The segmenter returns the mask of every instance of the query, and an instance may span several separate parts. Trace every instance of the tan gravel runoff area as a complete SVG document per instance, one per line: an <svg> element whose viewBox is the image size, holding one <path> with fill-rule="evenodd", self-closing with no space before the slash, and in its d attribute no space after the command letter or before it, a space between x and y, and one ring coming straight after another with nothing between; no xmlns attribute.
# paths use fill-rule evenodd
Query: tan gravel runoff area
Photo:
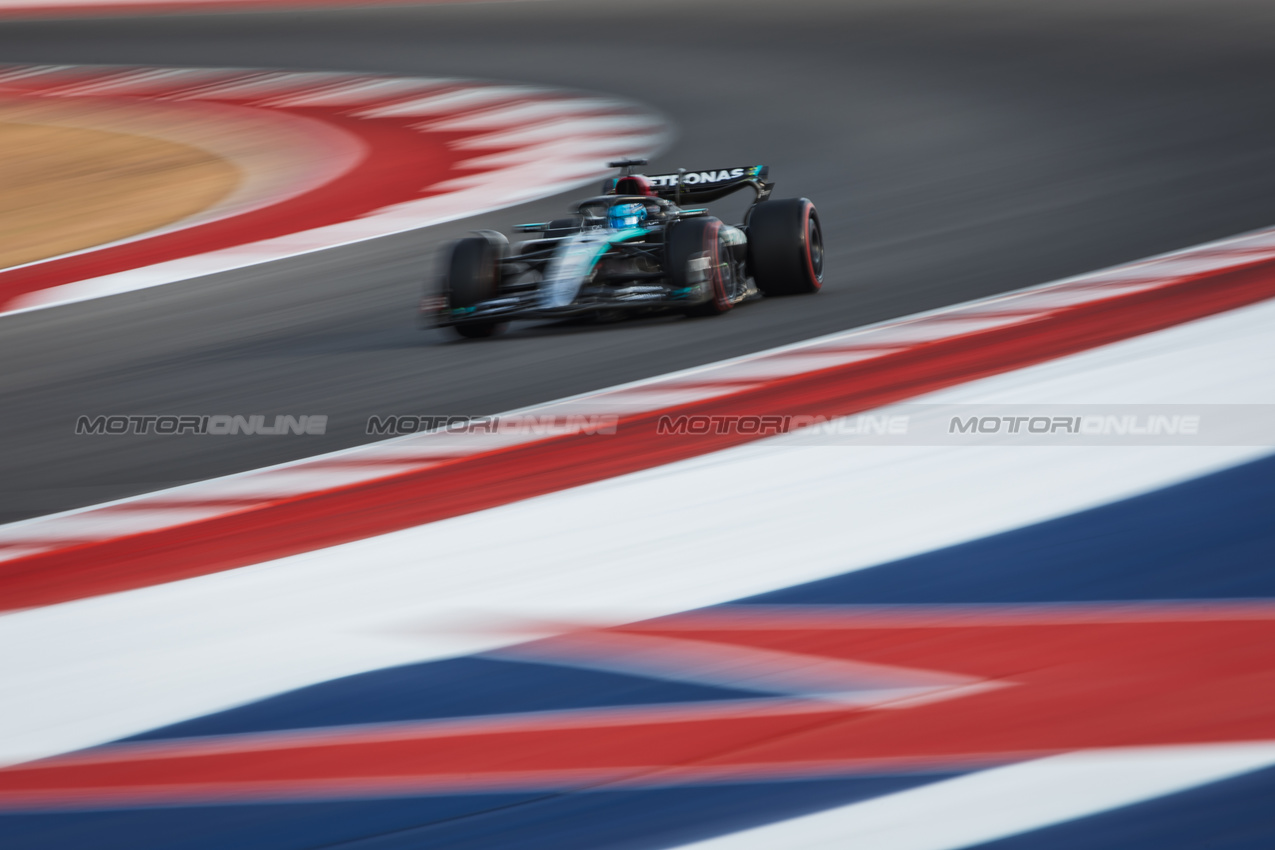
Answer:
<svg viewBox="0 0 1275 850"><path fill-rule="evenodd" d="M150 137L98 130L6 120L0 113L0 268L6 268L138 235L168 225L208 209L229 195L240 182L241 174L233 164L195 147Z"/></svg>

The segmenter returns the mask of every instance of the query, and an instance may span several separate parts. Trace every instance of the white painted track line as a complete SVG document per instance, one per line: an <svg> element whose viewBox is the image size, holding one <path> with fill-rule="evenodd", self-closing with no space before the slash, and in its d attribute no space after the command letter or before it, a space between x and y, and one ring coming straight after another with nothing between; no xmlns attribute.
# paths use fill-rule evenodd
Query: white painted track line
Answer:
<svg viewBox="0 0 1275 850"><path fill-rule="evenodd" d="M1275 765L1275 742L1251 744L1173 746L1081 751L978 772L851 805L683 846L687 850L846 850L957 850L1143 801Z"/></svg>

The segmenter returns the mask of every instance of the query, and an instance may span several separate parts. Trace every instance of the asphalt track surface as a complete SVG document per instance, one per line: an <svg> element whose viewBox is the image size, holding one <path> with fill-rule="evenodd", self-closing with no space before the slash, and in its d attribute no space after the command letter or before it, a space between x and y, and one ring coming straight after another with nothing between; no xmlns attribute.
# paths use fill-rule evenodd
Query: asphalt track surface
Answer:
<svg viewBox="0 0 1275 850"><path fill-rule="evenodd" d="M543 0L461 6L0 23L0 60L12 62L252 66L468 76L592 89L639 99L672 117L680 135L654 168L771 164L779 196L810 196L820 208L828 249L826 286L819 296L763 301L711 320L647 319L608 325L524 324L498 340L467 342L414 327L414 306L440 245L469 229L551 217L567 204L565 196L444 226L195 281L0 320L0 521L11 521L362 443L368 415L493 413L1090 270L1275 223L1274 6L1268 2L865 2L810 0L653 0L639 4ZM327 437L75 437L76 416L98 414L328 414Z"/></svg>

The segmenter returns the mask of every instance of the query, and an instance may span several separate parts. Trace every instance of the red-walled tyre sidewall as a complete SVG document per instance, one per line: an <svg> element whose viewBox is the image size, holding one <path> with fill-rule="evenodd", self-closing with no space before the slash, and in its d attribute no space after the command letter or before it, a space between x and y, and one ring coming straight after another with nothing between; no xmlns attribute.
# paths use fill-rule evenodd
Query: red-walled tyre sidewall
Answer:
<svg viewBox="0 0 1275 850"><path fill-rule="evenodd" d="M762 201L752 209L747 224L749 268L759 289L768 296L807 294L819 291L822 286L822 231L816 208L807 198Z"/></svg>
<svg viewBox="0 0 1275 850"><path fill-rule="evenodd" d="M709 271L713 296L709 301L689 307L685 310L687 315L696 316L720 315L732 309L733 305L722 271L721 221L714 218L697 218L680 222L673 227L667 237L667 260L670 279L674 286L681 287L691 285L687 265L691 257L698 254L708 254L710 267Z"/></svg>

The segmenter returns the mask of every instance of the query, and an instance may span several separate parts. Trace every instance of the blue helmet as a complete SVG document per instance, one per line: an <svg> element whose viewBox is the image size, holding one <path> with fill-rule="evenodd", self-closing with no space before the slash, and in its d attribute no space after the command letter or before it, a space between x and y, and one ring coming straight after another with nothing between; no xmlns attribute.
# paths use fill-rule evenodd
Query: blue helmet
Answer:
<svg viewBox="0 0 1275 850"><path fill-rule="evenodd" d="M648 216L644 205L640 203L620 203L612 206L608 212L608 224L613 229L621 229L639 226Z"/></svg>

